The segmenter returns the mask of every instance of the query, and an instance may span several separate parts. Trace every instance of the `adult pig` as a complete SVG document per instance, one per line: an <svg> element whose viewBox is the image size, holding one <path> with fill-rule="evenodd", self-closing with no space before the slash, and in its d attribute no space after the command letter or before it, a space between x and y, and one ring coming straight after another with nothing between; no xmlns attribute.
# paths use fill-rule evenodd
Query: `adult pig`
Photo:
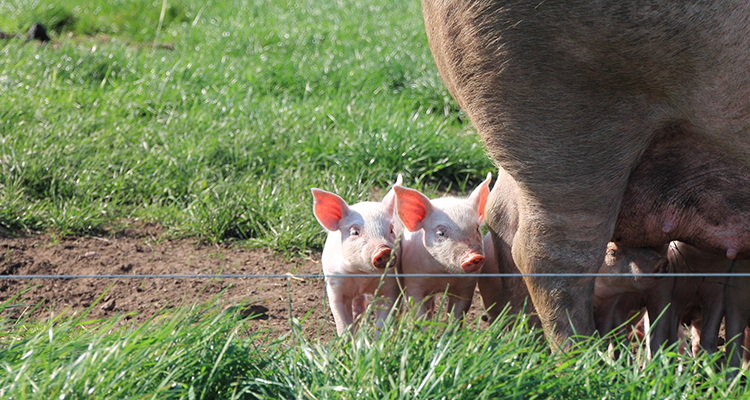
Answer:
<svg viewBox="0 0 750 400"><path fill-rule="evenodd" d="M314 216L328 232L321 259L324 274L326 278L326 288L338 335L342 334L364 311L367 305L366 294L375 294L390 258L397 232L394 223L395 191L389 191L381 202L361 202L350 206L338 195L312 187ZM385 297L385 302L376 311L377 323L380 328L399 293L398 284L394 278L385 277L377 295ZM361 275L370 273L373 277L348 277L344 275ZM396 184L402 184L402 178L399 174Z"/></svg>
<svg viewBox="0 0 750 400"><path fill-rule="evenodd" d="M484 238L484 247L486 254L485 264L481 270L482 274L518 274L519 272L512 255L512 247L518 227L517 191L516 183L510 175L499 167L494 186L488 198L488 204L494 204L493 208L488 206L485 211L486 221L493 221L494 225ZM540 324L535 308L529 300L529 293L524 282L523 278L506 276L483 276L479 279L478 284L489 322L492 322L507 304L512 314L525 313L530 316L528 321L535 326Z"/></svg>
<svg viewBox="0 0 750 400"><path fill-rule="evenodd" d="M484 254L480 229L482 222L492 174L488 174L487 179L476 188L467 199L445 197L431 200L418 191L400 186L394 186L396 201L396 212L404 227L401 245L400 266L405 294L419 306L418 313L422 315L432 312L433 302L429 296L448 292L448 308L456 318L461 318L470 308L477 281L477 273L484 265ZM473 274L459 277L410 277L409 274Z"/></svg>
<svg viewBox="0 0 750 400"><path fill-rule="evenodd" d="M510 174L518 189L518 229L511 251L516 264L523 273L594 273L600 266L609 240L630 247L657 247L675 239L729 258L750 258L750 90L750 2L705 1L578 1L422 0L429 45L444 82L481 135L493 160ZM590 277L531 277L524 279L546 332L554 344L567 346L572 333L587 335L594 332L593 307L594 279ZM490 230L497 223L488 218Z"/></svg>

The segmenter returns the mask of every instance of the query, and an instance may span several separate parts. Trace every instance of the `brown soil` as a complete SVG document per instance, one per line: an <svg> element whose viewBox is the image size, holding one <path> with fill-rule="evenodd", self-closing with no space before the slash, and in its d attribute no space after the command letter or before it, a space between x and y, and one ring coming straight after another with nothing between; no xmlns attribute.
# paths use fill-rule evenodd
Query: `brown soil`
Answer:
<svg viewBox="0 0 750 400"><path fill-rule="evenodd" d="M306 337L325 339L335 336L335 325L327 303L324 279L320 278L128 278L14 279L5 277L16 275L143 275L254 274L321 274L320 254L314 253L305 258L288 259L265 250L243 248L239 246L200 244L194 239L163 240L163 229L157 224L134 223L127 228L104 237L84 237L78 236L58 238L47 234L18 238L0 238L0 278L0 302L19 295L3 312L16 318L27 314L40 321L65 313L77 315L90 308L86 319L106 318L119 314L125 316L120 323L143 322L163 309L205 303L217 298L224 307L242 303L253 305L245 310L263 313L253 321L256 329L268 329L275 333L281 334L290 330L289 315L302 321L302 328ZM481 302L477 293L468 320L474 320L481 311Z"/></svg>

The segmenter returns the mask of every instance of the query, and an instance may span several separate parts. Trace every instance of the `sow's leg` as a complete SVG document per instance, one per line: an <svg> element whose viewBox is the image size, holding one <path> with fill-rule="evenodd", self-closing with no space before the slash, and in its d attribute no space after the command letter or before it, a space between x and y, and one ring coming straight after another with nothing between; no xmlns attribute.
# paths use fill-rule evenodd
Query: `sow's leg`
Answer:
<svg viewBox="0 0 750 400"><path fill-rule="evenodd" d="M485 263L482 269L482 274L519 274L512 255L512 246L518 227L518 219L516 187L515 181L500 167L494 187L488 197L485 212L485 219L489 232L484 241ZM524 312L531 315L531 322L535 325L540 325L540 321L536 318L526 285L522 277L489 277L480 275L478 282L479 289L487 312L488 320L491 324L508 304L512 315Z"/></svg>

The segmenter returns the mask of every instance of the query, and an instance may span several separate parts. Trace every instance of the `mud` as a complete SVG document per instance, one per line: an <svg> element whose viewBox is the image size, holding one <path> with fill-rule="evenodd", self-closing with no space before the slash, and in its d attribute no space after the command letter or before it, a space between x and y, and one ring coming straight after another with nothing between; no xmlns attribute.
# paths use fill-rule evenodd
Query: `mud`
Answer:
<svg viewBox="0 0 750 400"><path fill-rule="evenodd" d="M39 321L62 315L80 314L88 310L85 319L99 319L121 315L121 324L146 321L162 310L208 302L214 300L222 307L244 304L246 313L259 314L251 324L255 330L267 330L274 334L282 334L291 331L290 315L301 321L304 336L326 340L335 336L335 325L327 303L319 253L313 252L304 257L287 258L266 250L248 248L239 244L216 245L201 243L194 238L167 240L161 225L134 223L119 231L101 236L56 236L48 233L19 238L0 237L0 299L0 303L17 296L2 313L13 318L30 317ZM129 278L11 279L13 275L131 275L286 274L318 274L320 278ZM477 290L468 320L472 321L483 312Z"/></svg>

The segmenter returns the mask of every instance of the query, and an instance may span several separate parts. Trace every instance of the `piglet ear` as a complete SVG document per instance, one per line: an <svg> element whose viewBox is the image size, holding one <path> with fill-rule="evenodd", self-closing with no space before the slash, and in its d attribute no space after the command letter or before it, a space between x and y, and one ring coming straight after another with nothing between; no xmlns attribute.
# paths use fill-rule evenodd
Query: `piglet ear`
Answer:
<svg viewBox="0 0 750 400"><path fill-rule="evenodd" d="M349 207L345 201L336 194L315 188L312 188L313 202L313 212L316 218L323 227L329 231L335 231L339 230L339 223L349 212Z"/></svg>
<svg viewBox="0 0 750 400"><path fill-rule="evenodd" d="M402 186L403 184L403 178L402 174L398 174L397 177L397 179L394 185Z"/></svg>
<svg viewBox="0 0 750 400"><path fill-rule="evenodd" d="M475 189L467 200L478 212L480 224L484 221L485 209L487 201L489 194L489 186L491 182L492 173L490 172L485 180Z"/></svg>
<svg viewBox="0 0 750 400"><path fill-rule="evenodd" d="M387 215L393 215L394 211L395 203L395 192L392 187L391 190L383 197L382 203L386 209ZM398 174L395 184L400 186L403 182L403 178L401 174Z"/></svg>
<svg viewBox="0 0 750 400"><path fill-rule="evenodd" d="M424 220L428 218L432 211L432 205L428 198L418 191L397 185L393 189L396 195L396 213L403 224L409 231L414 232L422 229Z"/></svg>

